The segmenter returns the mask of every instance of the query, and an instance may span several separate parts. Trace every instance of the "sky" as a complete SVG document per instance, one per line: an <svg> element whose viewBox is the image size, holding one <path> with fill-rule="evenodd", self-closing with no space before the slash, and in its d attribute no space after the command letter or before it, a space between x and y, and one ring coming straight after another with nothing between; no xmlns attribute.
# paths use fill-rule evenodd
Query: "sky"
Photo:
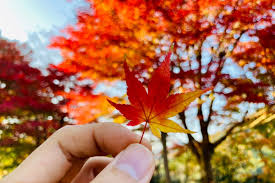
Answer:
<svg viewBox="0 0 275 183"><path fill-rule="evenodd" d="M73 24L75 21L76 9L84 5L84 0L74 0L70 2L67 0L1 0L0 13L0 29L2 36L11 39L15 39L21 41L27 41L29 33L44 31L50 31L53 29L62 28L69 24Z"/></svg>
<svg viewBox="0 0 275 183"><path fill-rule="evenodd" d="M75 25L77 10L87 5L84 0L1 0L0 13L0 36L11 40L15 40L22 43L27 43L32 51L32 58L31 66L41 69L43 71L50 64L57 64L61 62L62 58L58 50L48 49L48 46L52 37L60 34L60 31L69 25Z"/></svg>

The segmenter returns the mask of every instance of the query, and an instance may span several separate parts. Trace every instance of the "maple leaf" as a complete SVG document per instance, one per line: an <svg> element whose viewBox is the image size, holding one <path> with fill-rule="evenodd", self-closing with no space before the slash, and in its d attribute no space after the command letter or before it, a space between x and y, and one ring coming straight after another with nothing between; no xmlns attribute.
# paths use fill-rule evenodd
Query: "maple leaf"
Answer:
<svg viewBox="0 0 275 183"><path fill-rule="evenodd" d="M155 136L160 137L162 132L172 132L195 133L191 131L183 128L179 125L168 118L172 117L183 111L190 103L209 89L203 90L198 90L190 92L185 93L175 94L169 95L170 87L170 59L171 53L169 53L164 60L161 65L157 68L153 74L151 79L148 85L148 93L141 83L135 76L134 73L130 71L128 66L125 61L124 67L127 87L127 92L128 98L131 104L118 104L108 100L110 104L118 110L130 121L127 125L134 126L146 121L143 133L143 135L147 124L149 124L152 132Z"/></svg>

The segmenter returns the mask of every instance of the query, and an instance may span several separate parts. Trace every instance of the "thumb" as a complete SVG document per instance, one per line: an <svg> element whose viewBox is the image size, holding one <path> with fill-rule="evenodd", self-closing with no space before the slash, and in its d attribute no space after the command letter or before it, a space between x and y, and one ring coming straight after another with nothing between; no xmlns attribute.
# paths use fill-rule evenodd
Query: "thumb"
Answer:
<svg viewBox="0 0 275 183"><path fill-rule="evenodd" d="M115 158L113 162L108 165L105 169L101 171L99 175L92 180L91 183L108 183L112 182L121 183L149 183L152 177L155 168L155 164L152 152L149 151L145 146L138 144L132 144L119 154Z"/></svg>

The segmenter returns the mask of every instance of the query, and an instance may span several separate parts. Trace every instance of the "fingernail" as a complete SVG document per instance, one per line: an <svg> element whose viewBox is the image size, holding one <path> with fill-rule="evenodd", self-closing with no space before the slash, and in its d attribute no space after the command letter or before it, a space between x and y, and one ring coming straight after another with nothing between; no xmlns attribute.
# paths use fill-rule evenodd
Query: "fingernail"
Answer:
<svg viewBox="0 0 275 183"><path fill-rule="evenodd" d="M152 153L145 147L142 145L138 144L134 144L132 145L131 145L124 151L120 154L119 155L117 160L115 163L115 167L120 170L126 173L136 180L139 180L143 178L153 165L154 161Z"/></svg>

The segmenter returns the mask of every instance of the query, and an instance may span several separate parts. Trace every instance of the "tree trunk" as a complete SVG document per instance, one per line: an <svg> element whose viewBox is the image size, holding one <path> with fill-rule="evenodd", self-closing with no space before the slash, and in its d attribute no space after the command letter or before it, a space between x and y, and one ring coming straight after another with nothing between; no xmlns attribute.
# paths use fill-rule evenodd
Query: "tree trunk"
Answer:
<svg viewBox="0 0 275 183"><path fill-rule="evenodd" d="M212 154L213 154L209 148L204 148L203 150L203 154L202 154L203 156L201 164L202 164L201 166L203 170L203 183L214 183L213 177L213 173L211 163Z"/></svg>
<svg viewBox="0 0 275 183"><path fill-rule="evenodd" d="M166 141L167 134L165 133L161 133L161 140L163 147L163 153L164 167L165 171L166 183L171 183L170 172L169 173L168 158L168 154L167 150Z"/></svg>

